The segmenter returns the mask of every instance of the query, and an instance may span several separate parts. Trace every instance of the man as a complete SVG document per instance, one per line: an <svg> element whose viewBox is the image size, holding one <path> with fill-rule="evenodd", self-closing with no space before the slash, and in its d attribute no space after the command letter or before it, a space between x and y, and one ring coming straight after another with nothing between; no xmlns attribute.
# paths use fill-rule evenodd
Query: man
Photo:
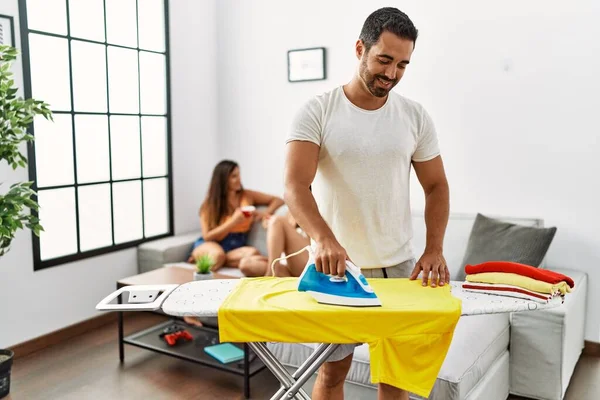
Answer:
<svg viewBox="0 0 600 400"><path fill-rule="evenodd" d="M367 278L384 277L417 278L422 271L422 285L444 286L450 279L442 251L449 210L449 192L434 126L430 117L421 105L391 91L404 75L412 55L418 32L407 15L395 8L383 8L374 12L366 19L355 48L359 64L356 74L349 83L318 96L307 102L296 115L287 144L285 167L285 200L292 214L314 243L317 271L344 276L346 259L353 260ZM355 345L340 345L320 370L313 392L313 399L343 399L343 382L350 367ZM425 251L416 263L411 248L412 233L409 188L411 165L415 171L426 197L425 218L427 230ZM408 393L392 386L379 384L379 399L408 399Z"/></svg>

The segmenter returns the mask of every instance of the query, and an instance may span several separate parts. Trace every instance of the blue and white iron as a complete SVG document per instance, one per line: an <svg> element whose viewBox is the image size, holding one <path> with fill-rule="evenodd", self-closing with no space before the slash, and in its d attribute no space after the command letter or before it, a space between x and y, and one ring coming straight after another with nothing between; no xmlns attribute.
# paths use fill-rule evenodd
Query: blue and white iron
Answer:
<svg viewBox="0 0 600 400"><path fill-rule="evenodd" d="M309 258L307 264L298 281L298 291L307 292L320 303L334 305L360 307L368 307L381 306L382 304L365 278L360 269L351 262L346 259L346 269L344 277L333 276L317 271L314 259L314 254L310 245L301 250L284 258L288 258L298 254L305 250L309 251Z"/></svg>

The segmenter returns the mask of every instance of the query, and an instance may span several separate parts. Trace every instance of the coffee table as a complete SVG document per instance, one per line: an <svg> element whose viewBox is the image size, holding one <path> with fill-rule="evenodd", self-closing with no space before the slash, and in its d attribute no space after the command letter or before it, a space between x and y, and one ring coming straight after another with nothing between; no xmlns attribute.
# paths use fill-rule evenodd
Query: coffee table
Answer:
<svg viewBox="0 0 600 400"><path fill-rule="evenodd" d="M124 344L128 344L213 368L244 377L244 395L247 400L250 396L250 378L267 367L254 354L250 355L250 347L246 344L235 344L244 350L244 361L224 364L215 359L204 352L205 347L219 343L219 336L218 327L205 326L201 327L192 327L178 319L172 319L149 328L124 337L123 328L123 312L118 312L119 357L122 364L124 360ZM118 280L116 284L117 290L125 286L134 285L182 284L193 281L193 270L182 267L169 266ZM159 337L164 328L176 324L184 328L193 336L194 340L190 341L180 342L171 347ZM217 273L213 274L215 279L236 279L234 277Z"/></svg>

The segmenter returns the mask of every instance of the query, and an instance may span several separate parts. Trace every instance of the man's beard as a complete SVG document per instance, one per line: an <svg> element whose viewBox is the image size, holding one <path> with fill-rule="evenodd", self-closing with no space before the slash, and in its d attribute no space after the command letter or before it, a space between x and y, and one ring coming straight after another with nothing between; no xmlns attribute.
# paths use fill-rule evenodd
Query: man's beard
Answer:
<svg viewBox="0 0 600 400"><path fill-rule="evenodd" d="M370 73L367 67L365 58L361 64L359 72L368 89L373 96L380 97L385 97L393 87L397 84L397 80L390 80L384 75L374 75ZM383 88L376 85L376 81L378 78L385 82L391 82L391 85L389 89Z"/></svg>

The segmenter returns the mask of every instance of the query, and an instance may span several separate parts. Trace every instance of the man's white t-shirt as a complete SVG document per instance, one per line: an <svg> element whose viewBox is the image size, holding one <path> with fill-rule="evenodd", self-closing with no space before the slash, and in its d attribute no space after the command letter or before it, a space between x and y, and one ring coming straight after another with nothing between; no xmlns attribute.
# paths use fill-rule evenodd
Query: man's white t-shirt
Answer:
<svg viewBox="0 0 600 400"><path fill-rule="evenodd" d="M317 172L312 185L312 192L321 215L355 264L361 268L378 268L396 265L414 257L411 243L412 232L409 185L410 181L411 161L420 162L432 159L440 154L435 127L429 115L421 105L391 91L384 105L376 110L364 110L351 103L341 86L310 99L296 114L286 143L297 140L313 142L320 147Z"/></svg>

